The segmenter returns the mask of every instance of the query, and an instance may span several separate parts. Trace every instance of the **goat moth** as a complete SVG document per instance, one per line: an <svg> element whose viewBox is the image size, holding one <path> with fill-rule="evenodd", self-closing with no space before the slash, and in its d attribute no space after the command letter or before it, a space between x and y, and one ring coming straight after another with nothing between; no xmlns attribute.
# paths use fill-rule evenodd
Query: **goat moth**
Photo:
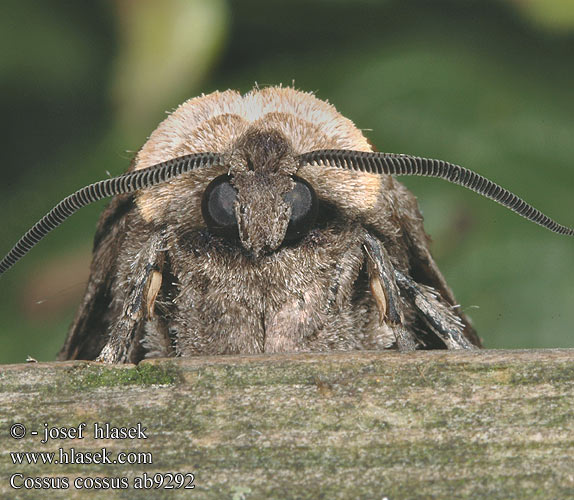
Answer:
<svg viewBox="0 0 574 500"><path fill-rule="evenodd" d="M394 176L419 175L441 178L473 190L558 233L573 236L574 231L553 221L512 193L472 171L447 162L406 155L374 152L362 133L328 103L292 88L272 87L241 94L230 90L190 99L163 121L145 143L124 175L90 184L67 197L25 234L0 264L0 274L10 267L51 230L82 206L106 197L114 197L100 217L95 236L90 279L59 359L94 359L112 363L135 362L145 358L214 354L381 349L477 349L482 343L461 309L429 252L429 242L415 198Z"/></svg>

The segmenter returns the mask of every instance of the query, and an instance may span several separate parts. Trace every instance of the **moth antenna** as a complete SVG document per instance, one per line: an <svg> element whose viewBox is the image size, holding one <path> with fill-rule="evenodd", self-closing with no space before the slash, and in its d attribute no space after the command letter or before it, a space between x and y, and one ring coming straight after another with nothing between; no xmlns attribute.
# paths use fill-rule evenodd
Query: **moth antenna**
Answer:
<svg viewBox="0 0 574 500"><path fill-rule="evenodd" d="M477 173L461 166L440 160L432 159L400 154L372 152L365 152L349 150L318 150L302 154L297 157L300 165L311 164L323 164L335 167L371 173L397 175L436 177L467 188L500 204L529 220L559 234L574 236L574 229L558 223L511 192Z"/></svg>
<svg viewBox="0 0 574 500"><path fill-rule="evenodd" d="M207 152L187 155L176 158L139 170L131 172L112 178L99 181L84 187L63 199L29 230L21 238L0 262L0 275L9 269L29 251L45 236L82 207L105 198L117 195L130 193L159 184L198 168L205 168L223 163L223 154Z"/></svg>

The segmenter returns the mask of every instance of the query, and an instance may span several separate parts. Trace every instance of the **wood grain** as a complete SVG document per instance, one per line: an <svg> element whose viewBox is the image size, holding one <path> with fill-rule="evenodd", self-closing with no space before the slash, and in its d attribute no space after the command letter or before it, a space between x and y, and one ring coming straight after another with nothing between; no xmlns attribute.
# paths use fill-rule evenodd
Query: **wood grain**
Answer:
<svg viewBox="0 0 574 500"><path fill-rule="evenodd" d="M105 490L106 498L156 498L160 491L133 490L134 476L168 472L195 473L195 490L164 490L165 498L330 498L574 498L574 349L553 350L454 352L441 351L408 353L376 352L211 357L145 361L136 366L110 366L89 362L70 362L6 365L0 367L1 498L38 498L40 492L10 489L9 475L69 477L70 489L50 492L49 498L85 498L85 491L73 488L74 477L127 477L130 490ZM113 465L13 465L10 451L67 451L71 449L96 452L105 447L112 452L152 452L153 464ZM141 422L149 439L97 440L92 436L94 422L129 428ZM78 426L86 421L85 439L40 442L45 422L50 426ZM7 431L17 421L25 425L29 435L17 441ZM104 493L100 490L92 494L99 499ZM35 437L29 434L32 429L40 433Z"/></svg>

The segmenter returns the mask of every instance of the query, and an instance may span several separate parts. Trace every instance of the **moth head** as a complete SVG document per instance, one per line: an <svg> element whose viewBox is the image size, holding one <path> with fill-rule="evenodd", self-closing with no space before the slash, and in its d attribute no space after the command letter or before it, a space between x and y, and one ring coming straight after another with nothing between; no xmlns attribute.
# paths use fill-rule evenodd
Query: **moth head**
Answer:
<svg viewBox="0 0 574 500"><path fill-rule="evenodd" d="M202 215L210 231L230 239L238 238L245 250L255 257L275 251L285 242L301 239L312 227L317 215L318 199L311 184L295 174L298 166L291 144L283 134L276 130L260 130L256 128L247 131L234 145L228 156L229 173L216 177L207 187L202 196Z"/></svg>

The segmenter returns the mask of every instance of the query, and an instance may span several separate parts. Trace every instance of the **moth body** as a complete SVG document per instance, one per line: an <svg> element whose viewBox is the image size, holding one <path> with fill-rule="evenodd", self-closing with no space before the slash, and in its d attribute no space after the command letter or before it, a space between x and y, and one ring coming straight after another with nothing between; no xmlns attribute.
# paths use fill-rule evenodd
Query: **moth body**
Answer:
<svg viewBox="0 0 574 500"><path fill-rule="evenodd" d="M428 251L428 241L414 195L390 176L347 171L323 165L300 165L295 158L306 152L325 149L368 151L372 149L360 131L326 102L292 88L255 89L243 96L232 90L191 99L178 108L153 133L137 155L129 171L138 171L174 157L203 152L222 152L225 161L208 169L199 169L135 193L117 196L103 213L96 234L91 274L86 293L59 357L134 363L146 357L212 354L441 347L472 348L481 345L465 316L454 307L454 298ZM396 272L418 290L411 298L398 288ZM422 300L438 315L434 326L415 303ZM455 329L453 341L446 332Z"/></svg>

